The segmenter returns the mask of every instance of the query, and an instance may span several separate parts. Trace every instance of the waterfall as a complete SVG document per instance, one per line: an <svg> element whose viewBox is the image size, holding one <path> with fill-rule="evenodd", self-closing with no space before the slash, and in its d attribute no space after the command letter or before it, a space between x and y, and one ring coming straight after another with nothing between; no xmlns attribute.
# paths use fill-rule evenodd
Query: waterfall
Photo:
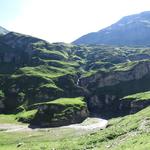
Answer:
<svg viewBox="0 0 150 150"><path fill-rule="evenodd" d="M77 80L77 83L75 84L79 85L80 79L79 77Z"/></svg>

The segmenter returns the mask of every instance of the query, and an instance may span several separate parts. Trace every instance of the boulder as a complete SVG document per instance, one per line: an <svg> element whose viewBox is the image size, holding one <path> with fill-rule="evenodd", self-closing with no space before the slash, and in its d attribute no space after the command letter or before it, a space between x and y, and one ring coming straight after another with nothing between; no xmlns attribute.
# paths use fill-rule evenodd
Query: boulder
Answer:
<svg viewBox="0 0 150 150"><path fill-rule="evenodd" d="M145 92L133 94L122 98L121 100L119 109L123 112L128 114L132 114L137 112L150 105L150 91L146 92Z"/></svg>
<svg viewBox="0 0 150 150"><path fill-rule="evenodd" d="M38 107L38 111L35 116L33 120L31 121L31 125L43 127L53 127L67 125L76 123L80 123L85 119L87 118L89 114L86 103L82 97L77 97L79 98L63 98L57 99L53 101L45 103L37 104L36 106Z"/></svg>

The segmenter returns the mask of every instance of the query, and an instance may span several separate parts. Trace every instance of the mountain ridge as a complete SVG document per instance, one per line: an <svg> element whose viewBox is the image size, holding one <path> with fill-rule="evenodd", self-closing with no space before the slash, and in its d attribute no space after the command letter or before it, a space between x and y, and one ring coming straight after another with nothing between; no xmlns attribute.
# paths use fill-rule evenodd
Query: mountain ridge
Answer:
<svg viewBox="0 0 150 150"><path fill-rule="evenodd" d="M4 35L8 33L10 32L6 29L0 26L0 35Z"/></svg>
<svg viewBox="0 0 150 150"><path fill-rule="evenodd" d="M150 11L147 11L137 14L126 16L120 19L120 20L113 24L105 28L100 30L97 32L87 33L89 34L84 35L71 43L76 44L94 44L117 45L124 46L122 45L133 46L141 46L145 45L149 46L150 40L149 41L150 37Z"/></svg>

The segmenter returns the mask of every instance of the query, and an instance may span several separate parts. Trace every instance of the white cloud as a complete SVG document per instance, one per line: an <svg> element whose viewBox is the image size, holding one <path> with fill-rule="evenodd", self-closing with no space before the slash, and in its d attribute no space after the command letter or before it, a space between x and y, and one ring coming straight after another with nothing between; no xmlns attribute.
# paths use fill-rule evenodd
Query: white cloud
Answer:
<svg viewBox="0 0 150 150"><path fill-rule="evenodd" d="M80 36L89 32L96 31L100 29L113 23L123 16L142 11L146 10L150 10L150 0L24 0L24 8L21 14L18 15L14 21L9 23L8 28L15 31L39 37L47 40L51 42L61 41L66 42L70 42L74 40Z"/></svg>

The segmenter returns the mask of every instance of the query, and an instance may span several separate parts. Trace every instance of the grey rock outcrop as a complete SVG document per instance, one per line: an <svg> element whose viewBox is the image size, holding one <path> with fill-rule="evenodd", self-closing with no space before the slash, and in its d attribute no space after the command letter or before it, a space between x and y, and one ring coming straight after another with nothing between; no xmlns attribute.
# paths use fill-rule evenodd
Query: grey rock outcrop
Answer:
<svg viewBox="0 0 150 150"><path fill-rule="evenodd" d="M150 62L148 61L141 61L134 66L128 70L104 72L98 72L95 74L88 77L81 78L80 81L81 86L82 86L89 91L88 102L90 111L95 111L95 113L106 113L106 114L109 112L113 113L111 114L116 113L116 114L121 112L120 110L129 112L130 113L134 112L143 108L148 105L150 104L146 102L139 105L140 102L134 102L130 104L130 103L126 102L125 105L122 101L120 105L120 99L123 96L137 92L146 90L146 87L149 91L150 87L150 86L146 85L147 83L145 84L145 79L148 83L148 78L146 80L145 77L149 77L150 77ZM132 107L131 112L129 111L130 107ZM132 82L134 86L133 90L132 88Z"/></svg>
<svg viewBox="0 0 150 150"><path fill-rule="evenodd" d="M20 49L29 49L30 45L39 41L41 41L41 39L35 38L31 36L25 35L19 33L13 32L11 32L9 33L4 36L3 35L2 42L8 45L13 48Z"/></svg>
<svg viewBox="0 0 150 150"><path fill-rule="evenodd" d="M148 100L136 101L136 99L132 100L134 99L130 99L126 100L121 100L119 108L121 112L128 114L133 114L149 106L150 106L150 100Z"/></svg>
<svg viewBox="0 0 150 150"><path fill-rule="evenodd" d="M146 62L146 61L144 62L140 62L131 69L130 70L122 71L115 71L107 73L103 73L99 72L89 77L82 78L80 81L80 83L83 87L87 88L92 85L91 84L95 83L95 87L99 88L107 86L111 86L121 83L119 82L124 82L128 81L141 79L141 78L147 74L150 74L150 62Z"/></svg>
<svg viewBox="0 0 150 150"><path fill-rule="evenodd" d="M88 110L86 106L79 109L74 105L75 106L71 105L66 107L62 105L56 105L54 104L50 105L47 104L39 106L37 114L36 114L34 119L31 121L31 125L34 125L44 127L49 126L53 127L67 125L76 123L80 123L81 122L89 116L89 114Z"/></svg>

